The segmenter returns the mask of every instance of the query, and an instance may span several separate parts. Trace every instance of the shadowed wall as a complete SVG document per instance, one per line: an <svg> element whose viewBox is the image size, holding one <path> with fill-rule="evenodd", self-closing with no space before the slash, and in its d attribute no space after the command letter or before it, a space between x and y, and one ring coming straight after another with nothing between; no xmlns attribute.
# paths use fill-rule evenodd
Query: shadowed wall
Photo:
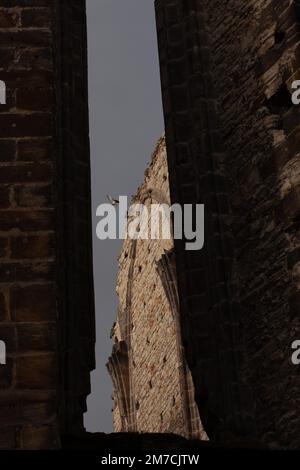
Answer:
<svg viewBox="0 0 300 470"><path fill-rule="evenodd" d="M204 425L210 437L223 440L227 435L254 436L276 447L299 447L299 373L291 361L291 344L299 335L299 156L299 124L298 109L291 104L291 81L299 77L299 3L272 1L264 2L181 0L156 1L157 22L172 202L204 203L206 207L206 244L201 253L186 253L179 241L176 245L177 263L183 339L196 390L196 399Z"/></svg>
<svg viewBox="0 0 300 470"><path fill-rule="evenodd" d="M7 345L8 362L0 370L0 416L1 422L0 447L7 449L54 448L60 446L60 435L83 430L82 422L86 396L89 392L89 372L94 366L94 323L91 243L89 151L87 101L85 1L10 0L0 2L0 34L1 38L0 61L1 78L6 82L8 93L7 105L0 108L0 159L1 163L0 200L1 258L0 313L0 335Z"/></svg>

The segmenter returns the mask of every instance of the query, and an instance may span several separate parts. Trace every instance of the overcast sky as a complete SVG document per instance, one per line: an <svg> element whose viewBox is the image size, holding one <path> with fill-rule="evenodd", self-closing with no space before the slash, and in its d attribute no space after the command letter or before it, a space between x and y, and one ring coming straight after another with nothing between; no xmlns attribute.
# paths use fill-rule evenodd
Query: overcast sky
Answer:
<svg viewBox="0 0 300 470"><path fill-rule="evenodd" d="M113 403L111 399L112 387L105 365L112 349L110 330L115 319L117 310L117 299L115 291L117 268L117 257L121 246L120 241L100 241L95 237L96 217L96 207L105 201L105 194L116 196L134 194L143 177L146 167L156 143L163 131L163 123L154 10L154 0L86 0L88 20L89 72L90 131L91 145L94 251L94 272L97 331L96 357L97 365L96 371L92 373L92 392L88 400L88 412L85 416L85 428L91 432L101 431L106 432L113 432L111 408Z"/></svg>

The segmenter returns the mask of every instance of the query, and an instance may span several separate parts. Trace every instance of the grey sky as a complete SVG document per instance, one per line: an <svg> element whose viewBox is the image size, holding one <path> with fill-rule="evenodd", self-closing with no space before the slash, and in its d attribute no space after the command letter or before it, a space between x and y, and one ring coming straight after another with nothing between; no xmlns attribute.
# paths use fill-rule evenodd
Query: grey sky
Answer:
<svg viewBox="0 0 300 470"><path fill-rule="evenodd" d="M91 432L101 431L108 432L113 431L111 410L112 406L111 394L112 390L111 381L105 367L112 345L109 336L111 327L116 316L117 300L115 289L117 267L117 258L121 245L119 241L98 241L95 236L96 219L95 214L97 206L105 201L105 194L132 196L143 179L143 175L157 140L163 131L163 125L154 11L154 0L87 0L89 53L89 90L93 211L95 300L96 304L97 338L96 350L97 368L92 375L92 392L88 400L88 412L85 416L85 428Z"/></svg>

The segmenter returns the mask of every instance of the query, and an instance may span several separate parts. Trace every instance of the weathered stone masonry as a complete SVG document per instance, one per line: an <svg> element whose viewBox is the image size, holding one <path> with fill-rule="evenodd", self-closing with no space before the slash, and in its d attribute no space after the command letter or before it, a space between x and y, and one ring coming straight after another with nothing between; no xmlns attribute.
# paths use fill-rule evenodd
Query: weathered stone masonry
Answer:
<svg viewBox="0 0 300 470"><path fill-rule="evenodd" d="M60 446L60 436L81 430L86 396L89 392L89 372L94 366L94 329L91 245L89 155L87 103L85 1L13 0L0 0L0 77L7 84L8 96L7 105L0 108L0 338L7 342L8 364L0 367L0 448L10 449L53 448Z"/></svg>
<svg viewBox="0 0 300 470"><path fill-rule="evenodd" d="M241 307L241 323L245 334L246 356L244 375L252 387L255 396L257 432L264 440L278 446L300 447L299 396L299 371L290 361L291 342L299 336L299 184L300 180L299 107L291 105L291 82L300 76L299 48L300 39L298 2L279 1L265 2L231 2L231 14L224 23L223 16L227 11L224 2L208 2L204 3L207 11L207 25L210 32L211 46L215 52L212 59L212 70L218 98L224 145L227 151L225 165L229 179L229 198L234 216L232 226L236 247L236 260L233 270L235 287L233 296ZM228 75L224 68L230 64L232 71L231 76L235 86L228 90ZM224 38L228 44L225 52ZM213 7L216 15L211 14Z"/></svg>
<svg viewBox="0 0 300 470"><path fill-rule="evenodd" d="M299 447L300 426L299 415L299 370L290 362L292 341L299 336L299 108L291 106L291 81L299 78L299 2L288 1L194 0L156 0L157 22L172 202L200 202L206 204L206 248L199 254L185 253L181 243L175 243L183 339L196 390L196 397L201 417L210 437L223 437L230 432L237 435L256 436L261 440L275 446Z"/></svg>
<svg viewBox="0 0 300 470"><path fill-rule="evenodd" d="M173 251L174 246L172 238L164 240L125 240L119 259L119 270L117 288L120 302L117 320L112 333L114 344L113 353L109 360L108 367L114 383L114 423L116 432L132 431L145 432L169 432L191 438L206 439L206 435L202 427L194 398L194 388L182 347L180 325L176 270ZM134 198L134 203L144 204L150 212L151 204L170 204L169 185L165 140L161 138L153 155L151 163L145 173L145 179ZM152 221L150 217L149 230Z"/></svg>

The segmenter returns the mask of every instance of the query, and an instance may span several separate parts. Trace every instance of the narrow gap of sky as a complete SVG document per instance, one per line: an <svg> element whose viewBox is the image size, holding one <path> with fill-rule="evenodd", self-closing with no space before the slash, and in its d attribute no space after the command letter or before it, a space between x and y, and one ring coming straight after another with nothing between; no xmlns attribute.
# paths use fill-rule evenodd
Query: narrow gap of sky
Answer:
<svg viewBox="0 0 300 470"><path fill-rule="evenodd" d="M96 317L96 368L91 377L91 394L88 399L88 411L85 415L85 426L88 432L112 432L112 383L105 366L112 349L110 330L116 317L118 300L115 293L116 278L118 267L117 259L121 246L121 241L100 241L95 236L96 221L96 207L105 201L106 193L116 197L134 194L138 186L142 182L144 173L155 145L163 130L163 121L154 8L154 0L87 0L89 71L89 93L92 189L94 273Z"/></svg>

